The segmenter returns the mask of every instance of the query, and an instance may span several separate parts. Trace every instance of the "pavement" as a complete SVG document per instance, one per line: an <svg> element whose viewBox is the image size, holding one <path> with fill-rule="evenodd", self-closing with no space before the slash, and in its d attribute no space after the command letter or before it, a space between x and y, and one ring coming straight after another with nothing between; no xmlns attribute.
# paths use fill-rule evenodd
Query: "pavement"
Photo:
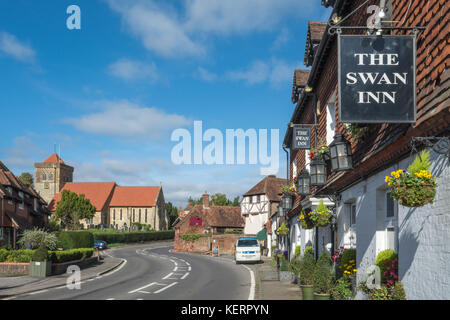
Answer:
<svg viewBox="0 0 450 320"><path fill-rule="evenodd" d="M254 267L256 278L256 289L255 298L258 300L302 300L302 295L301 290L298 284L294 284L289 281L279 281L277 268L272 263L270 258L263 256L262 259L262 263L254 265Z"/></svg>

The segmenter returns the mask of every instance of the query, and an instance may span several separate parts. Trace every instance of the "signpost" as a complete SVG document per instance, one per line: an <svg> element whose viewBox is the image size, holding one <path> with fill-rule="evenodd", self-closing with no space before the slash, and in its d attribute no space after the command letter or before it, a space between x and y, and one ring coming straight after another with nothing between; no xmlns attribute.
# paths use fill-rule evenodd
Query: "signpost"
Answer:
<svg viewBox="0 0 450 320"><path fill-rule="evenodd" d="M416 123L416 36L410 35L391 36L345 35L340 34L338 38L339 120L340 122L353 123Z"/></svg>
<svg viewBox="0 0 450 320"><path fill-rule="evenodd" d="M293 131L292 150L306 149L310 149L311 147L311 128L309 127L305 127L295 126L294 124Z"/></svg>

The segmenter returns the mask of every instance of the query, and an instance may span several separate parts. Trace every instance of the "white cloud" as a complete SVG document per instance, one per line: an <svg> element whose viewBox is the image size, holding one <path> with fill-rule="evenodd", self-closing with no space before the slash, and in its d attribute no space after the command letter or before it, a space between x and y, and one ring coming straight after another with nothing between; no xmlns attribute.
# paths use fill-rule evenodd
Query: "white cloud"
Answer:
<svg viewBox="0 0 450 320"><path fill-rule="evenodd" d="M201 67L198 67L195 76L207 82L214 82L218 78L217 74L211 72Z"/></svg>
<svg viewBox="0 0 450 320"><path fill-rule="evenodd" d="M0 152L0 157L7 167L11 170L15 168L29 170L33 168L35 162L43 161L44 157L48 156L37 146L29 136L21 136L14 138L12 147L6 148Z"/></svg>
<svg viewBox="0 0 450 320"><path fill-rule="evenodd" d="M0 51L7 55L12 57L20 61L24 62L31 63L35 62L35 52L29 45L22 43L13 35L6 32L0 31Z"/></svg>
<svg viewBox="0 0 450 320"><path fill-rule="evenodd" d="M289 30L286 28L282 28L281 32L278 34L272 45L272 50L274 50L278 49L289 41L290 37Z"/></svg>
<svg viewBox="0 0 450 320"><path fill-rule="evenodd" d="M86 115L76 118L64 119L63 122L70 124L79 130L91 133L111 136L140 138L145 139L149 138L158 139L172 129L189 125L191 121L181 115L173 114L167 114L162 110L152 107L145 107L132 103L127 100L119 101L104 101L100 102L101 108L99 112Z"/></svg>
<svg viewBox="0 0 450 320"><path fill-rule="evenodd" d="M152 81L158 80L158 74L156 66L154 63L148 64L138 61L126 59L125 58L117 61L108 66L108 73L114 76L128 81L132 80L136 80L149 79Z"/></svg>
<svg viewBox="0 0 450 320"><path fill-rule="evenodd" d="M206 52L204 41L211 35L241 35L256 32L273 30L285 19L290 16L297 17L301 16L308 17L318 5L312 1L284 0L185 0L180 10L164 3L148 0L132 0L128 1L114 0L106 0L112 10L120 14L123 24L130 32L141 40L146 49L164 57L203 56Z"/></svg>
<svg viewBox="0 0 450 320"><path fill-rule="evenodd" d="M230 71L226 73L225 77L230 80L243 81L250 85L268 82L273 86L277 87L281 84L292 81L293 73L295 69L302 65L301 63L288 63L282 60L277 59L273 59L267 63L259 60L252 62L248 68L241 70Z"/></svg>

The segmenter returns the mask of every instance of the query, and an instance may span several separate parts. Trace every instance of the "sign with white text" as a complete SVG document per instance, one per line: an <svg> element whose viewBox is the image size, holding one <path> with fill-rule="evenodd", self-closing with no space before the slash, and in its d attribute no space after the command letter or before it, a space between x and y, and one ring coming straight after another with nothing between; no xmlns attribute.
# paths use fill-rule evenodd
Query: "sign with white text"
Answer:
<svg viewBox="0 0 450 320"><path fill-rule="evenodd" d="M373 36L351 35L339 35L338 39L339 89L339 121L349 123L415 123L416 117L416 38L412 36Z"/></svg>
<svg viewBox="0 0 450 320"><path fill-rule="evenodd" d="M311 128L309 127L298 127L294 126L293 129L293 133L292 150L306 149L310 149L311 143Z"/></svg>

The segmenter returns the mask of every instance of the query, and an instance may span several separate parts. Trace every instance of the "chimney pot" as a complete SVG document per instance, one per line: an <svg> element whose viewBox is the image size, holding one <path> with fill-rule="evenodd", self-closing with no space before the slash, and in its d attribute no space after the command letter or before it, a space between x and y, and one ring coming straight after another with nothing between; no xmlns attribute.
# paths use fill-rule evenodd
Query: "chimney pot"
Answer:
<svg viewBox="0 0 450 320"><path fill-rule="evenodd" d="M209 194L205 192L202 196L202 201L204 209L205 208L209 208L210 202L210 198Z"/></svg>

